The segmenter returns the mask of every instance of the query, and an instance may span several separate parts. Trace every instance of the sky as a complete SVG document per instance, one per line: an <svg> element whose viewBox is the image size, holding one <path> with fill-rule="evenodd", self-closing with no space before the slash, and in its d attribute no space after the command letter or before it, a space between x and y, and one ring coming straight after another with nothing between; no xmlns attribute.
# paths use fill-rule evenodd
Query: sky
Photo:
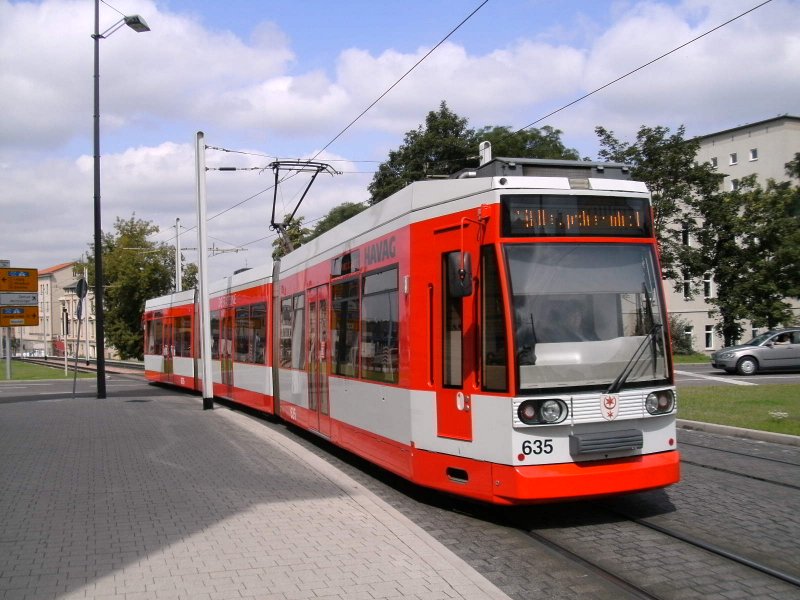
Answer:
<svg viewBox="0 0 800 600"><path fill-rule="evenodd" d="M473 128L499 124L517 129L533 124L561 129L563 142L586 158L597 159L596 125L612 130L619 139L633 141L640 126L685 127L687 136L702 135L785 114L800 116L800 0L559 0L304 0L110 0L100 3L100 32L112 27L124 15L140 14L152 30L140 34L124 26L100 41L101 202L103 231L112 231L116 219L137 218L159 227L152 241L174 244L178 218L184 258L197 263L196 133L204 132L208 210L209 274L213 280L269 261L275 233L270 230L274 174L268 165L277 159L311 159L328 162L339 174L318 176L298 211L309 227L339 203L366 201L374 169L443 101ZM93 101L94 1L86 0L0 1L0 257L15 266L42 269L81 258L93 241ZM309 178L304 174L281 183L277 192L277 217L292 212ZM545 119L550 113L747 11L751 12L587 98ZM450 36L370 110L337 138L343 129L451 32ZM245 170L218 171L221 166Z"/></svg>

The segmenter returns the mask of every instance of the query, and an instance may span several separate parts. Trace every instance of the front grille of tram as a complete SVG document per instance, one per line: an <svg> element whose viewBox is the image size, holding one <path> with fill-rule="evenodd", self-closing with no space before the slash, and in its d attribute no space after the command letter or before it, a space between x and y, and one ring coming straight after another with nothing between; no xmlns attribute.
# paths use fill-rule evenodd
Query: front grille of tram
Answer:
<svg viewBox="0 0 800 600"><path fill-rule="evenodd" d="M623 450L635 450L642 449L643 445L643 435L641 431L636 429L628 429L616 431L595 433L576 434L570 435L570 454L575 455L616 451Z"/></svg>

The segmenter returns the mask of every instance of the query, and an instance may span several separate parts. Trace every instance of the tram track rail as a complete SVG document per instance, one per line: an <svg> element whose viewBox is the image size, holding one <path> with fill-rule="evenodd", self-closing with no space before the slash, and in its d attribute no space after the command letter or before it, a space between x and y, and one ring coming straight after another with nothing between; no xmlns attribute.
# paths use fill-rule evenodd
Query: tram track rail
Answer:
<svg viewBox="0 0 800 600"><path fill-rule="evenodd" d="M767 483L800 491L800 485L784 482L777 481L773 479L758 476L728 469L722 467L709 465L694 461L683 459L682 458L681 463L719 472L764 483Z"/></svg>
<svg viewBox="0 0 800 600"><path fill-rule="evenodd" d="M786 582L800 590L800 578L751 559L738 553L727 550L717 545L688 534L639 518L617 512L621 516L639 525L658 532L702 550L732 561L738 564L760 572L774 578Z"/></svg>
<svg viewBox="0 0 800 600"><path fill-rule="evenodd" d="M707 461L703 461L697 458L688 458L686 452L682 453L681 463L730 475L737 477L774 485L796 490L800 490L800 485L793 481L800 481L800 464L796 461L766 456L761 456L727 448L720 448L705 444L689 442L682 440L680 444L682 448L695 448L702 452L708 452L717 456L726 455L742 459L742 464L749 463L792 468L798 470L795 477L790 476L783 480L763 475L763 469L746 470L740 467L735 469L732 465L711 464Z"/></svg>
<svg viewBox="0 0 800 600"><path fill-rule="evenodd" d="M636 573L625 573L624 561L619 568L608 567L608 563L598 559L590 552L577 551L568 544L557 540L558 533L570 527L555 529L552 536L540 531L524 529L525 534L537 543L618 589L627 597L650 600L665 600L672 595L659 595L658 586L644 581L637 581ZM608 515L608 520L628 522L666 536L673 543L685 544L721 560L750 570L786 584L796 591L800 591L800 577L794 575L697 537L626 513L616 508L602 507ZM745 574L737 568L745 579Z"/></svg>
<svg viewBox="0 0 800 600"><path fill-rule="evenodd" d="M106 359L105 364L107 372L126 374L144 372L144 364L130 361L119 361ZM44 358L32 357L15 357L15 360L27 363L56 368L63 368L64 361L63 357ZM96 360L91 358L87 364L86 359L79 358L78 363L76 367L74 358L68 358L68 368L71 370L77 368L78 372L96 372Z"/></svg>

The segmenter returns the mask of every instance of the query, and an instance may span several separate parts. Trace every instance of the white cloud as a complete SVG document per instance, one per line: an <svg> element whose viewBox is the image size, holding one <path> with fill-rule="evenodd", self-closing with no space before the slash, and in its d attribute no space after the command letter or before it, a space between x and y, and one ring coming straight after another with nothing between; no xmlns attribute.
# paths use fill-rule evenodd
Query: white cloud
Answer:
<svg viewBox="0 0 800 600"><path fill-rule="evenodd" d="M280 23L255 20L247 36L209 29L195 16L170 13L165 2L130 0L124 9L144 15L153 31L137 35L125 28L101 43L102 193L105 230L115 218L135 214L164 228L158 239L169 240L176 216L186 228L195 225L194 131L206 130L208 144L250 150L251 154L208 153L209 165L266 166L273 158L257 154L310 157L423 56L429 47L403 53L389 46L373 52L354 46L341 49L328 67L304 68L291 37L324 33L282 30ZM751 7L750 1L688 0L681 2L611 2L603 21L584 14L541 32L532 26L529 37L504 37L502 23L476 15L473 34L498 41L493 49L477 51L466 32L444 43L318 159L382 159L443 100L472 126L527 124ZM77 257L92 237L92 5L84 0L45 0L38 3L0 2L0 166L0 205L11 220L0 224L6 254L23 252L40 268ZM800 114L800 12L797 0L777 0L543 122L563 129L566 143L586 155L595 156L594 126L603 125L630 139L642 124L676 127L683 123L690 134L701 134L782 113ZM254 195L258 196L209 222L209 235L236 245L267 236L273 177L270 170L208 174L210 217ZM343 201L365 201L370 174L318 177L301 211L309 223ZM210 264L219 271L265 260L271 248L268 240L252 246L247 253L216 257ZM279 190L279 207L286 211L301 192L299 176ZM113 23L117 13L101 4L102 22ZM342 171L367 170L364 164L333 163ZM535 24L535 13L520 15Z"/></svg>

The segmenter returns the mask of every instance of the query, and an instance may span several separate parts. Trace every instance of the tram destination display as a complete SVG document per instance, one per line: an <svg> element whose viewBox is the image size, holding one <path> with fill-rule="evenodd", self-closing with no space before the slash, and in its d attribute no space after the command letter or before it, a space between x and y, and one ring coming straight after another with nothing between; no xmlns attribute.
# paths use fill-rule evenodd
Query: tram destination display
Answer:
<svg viewBox="0 0 800 600"><path fill-rule="evenodd" d="M550 236L617 236L647 237L651 235L650 216L648 204L644 199L636 198L573 195L569 196L551 195L505 195L502 199L504 210L504 235L511 237Z"/></svg>

